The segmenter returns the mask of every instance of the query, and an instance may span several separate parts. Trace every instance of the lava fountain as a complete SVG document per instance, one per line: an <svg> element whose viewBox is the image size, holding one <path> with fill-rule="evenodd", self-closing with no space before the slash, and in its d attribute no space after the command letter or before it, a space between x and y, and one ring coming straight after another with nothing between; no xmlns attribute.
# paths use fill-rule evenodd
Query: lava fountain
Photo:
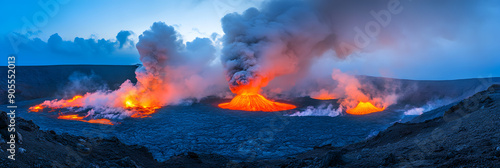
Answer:
<svg viewBox="0 0 500 168"><path fill-rule="evenodd" d="M378 112L382 111L386 108L384 107L380 108L373 105L372 103L368 102L359 102L357 106L353 108L347 110L345 111L349 114L356 115L363 115Z"/></svg>
<svg viewBox="0 0 500 168"><path fill-rule="evenodd" d="M290 110L296 108L296 106L289 104L270 101L263 96L257 93L243 93L245 94L240 94L235 96L230 102L226 103L222 103L218 105L220 108L233 110L254 111L261 111L270 112L277 111Z"/></svg>
<svg viewBox="0 0 500 168"><path fill-rule="evenodd" d="M233 110L252 111L257 111L272 112L277 111L290 110L296 108L296 106L289 104L276 102L266 99L265 97L258 93L258 89L251 87L241 86L237 88L233 88L233 92L238 93L231 101L226 103L222 103L218 105L220 108Z"/></svg>

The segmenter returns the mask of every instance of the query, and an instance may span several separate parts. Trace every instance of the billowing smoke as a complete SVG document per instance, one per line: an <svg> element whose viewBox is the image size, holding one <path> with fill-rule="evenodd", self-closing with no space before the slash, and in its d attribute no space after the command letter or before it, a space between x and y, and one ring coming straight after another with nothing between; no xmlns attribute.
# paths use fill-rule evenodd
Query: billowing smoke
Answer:
<svg viewBox="0 0 500 168"><path fill-rule="evenodd" d="M398 96L395 92L397 86L383 86L383 88L392 88L392 90L379 92L376 92L375 86L368 84L361 84L359 80L354 76L344 73L337 69L335 69L332 74L332 79L338 83L336 87L332 92L339 96L343 99L339 100L341 106L349 109L355 107L360 102L369 102L378 107L387 107L393 104L397 103Z"/></svg>
<svg viewBox="0 0 500 168"><path fill-rule="evenodd" d="M279 77L281 81L273 81L281 84L272 91L280 91L294 86L304 77L317 72L308 72L314 59L325 56L333 57L338 60L342 60L354 55L364 56L368 53L375 55L382 55L376 64L366 67L381 67L385 65L396 68L399 61L406 62L410 57L418 57L414 53L421 53L423 57L431 59L436 54L429 54L433 45L440 45L449 44L462 37L463 32L459 28L472 20L481 19L484 13L476 8L492 1L473 1L462 3L457 3L452 0L433 1L429 0L416 1L396 0L359 0L355 1L321 0L306 1L296 0L272 0L264 3L259 9L251 8L240 14L236 13L228 14L221 19L224 32L224 47L222 51L222 62L226 70L226 78L232 91L237 94L245 90L258 90L270 84L272 80ZM387 59L387 54L395 58ZM391 63L386 60L396 60Z"/></svg>
<svg viewBox="0 0 500 168"><path fill-rule="evenodd" d="M303 1L271 1L260 10L253 8L248 9L242 14L235 13L226 15L222 20L223 29L225 33L222 60L223 64L226 68L226 75L231 91L238 93L249 88L256 88L257 90L267 85L269 81L278 76L300 72L309 66L312 57L320 55L327 50L335 47L335 36L331 29L317 15L311 5Z"/></svg>
<svg viewBox="0 0 500 168"><path fill-rule="evenodd" d="M143 67L139 68L136 73L139 87L145 89L140 91L141 95L147 95L163 101L161 105L179 103L182 99L189 98L202 98L216 93L220 91L217 87L223 85L218 82L222 79L221 68L210 64L215 58L215 50L210 39L206 38L197 38L191 42L183 43L178 34L173 27L168 26L161 22L156 22L151 26L151 30L145 31L139 38L139 42L137 45Z"/></svg>
<svg viewBox="0 0 500 168"><path fill-rule="evenodd" d="M59 93L55 93L61 97L66 97L64 98L72 97L75 95L82 95L88 92L95 92L101 90L105 90L109 89L107 84L100 76L96 75L93 71L89 74L88 75L84 73L76 71L71 74L68 78L69 81L61 87L58 87L63 89L58 90Z"/></svg>
<svg viewBox="0 0 500 168"><path fill-rule="evenodd" d="M188 99L199 99L211 95L216 95L222 93L227 89L224 86L223 70L211 64L215 57L215 49L210 39L204 38L198 38L185 44L173 27L169 26L162 22L157 22L152 25L150 30L146 30L143 34L139 36L139 41L136 46L139 52L143 65L136 70L137 83L135 84L128 80L123 83L117 90L111 91L99 91L78 96L70 100L61 100L45 101L41 106L53 108L76 107L80 109L75 111L87 111L87 116L113 118L122 118L127 116L138 117L143 117L147 116L159 107L171 104L178 104Z"/></svg>

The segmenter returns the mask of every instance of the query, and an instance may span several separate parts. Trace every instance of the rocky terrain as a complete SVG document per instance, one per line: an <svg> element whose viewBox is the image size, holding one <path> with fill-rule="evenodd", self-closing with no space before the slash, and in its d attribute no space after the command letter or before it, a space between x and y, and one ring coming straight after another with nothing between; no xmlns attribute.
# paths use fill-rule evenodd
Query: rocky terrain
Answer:
<svg viewBox="0 0 500 168"><path fill-rule="evenodd" d="M281 160L249 160L241 162L227 162L225 166L232 167L358 167L500 167L500 126L500 85L493 85L486 90L478 93L458 103L445 111L443 116L422 122L396 123L384 131L373 137L361 142L341 147L323 146L307 152ZM184 168L183 164L206 162L212 163L218 161L226 161L220 158L213 160L207 159L215 156L207 155L194 159L189 154L175 157L167 161L171 166Z"/></svg>
<svg viewBox="0 0 500 168"><path fill-rule="evenodd" d="M236 167L381 167L496 167L500 167L500 128L500 92L500 85L493 85L486 90L478 93L462 101L448 109L443 116L423 122L415 123L396 123L376 136L361 142L341 147L323 146L284 160L268 160L244 162L232 165Z"/></svg>
<svg viewBox="0 0 500 168"><path fill-rule="evenodd" d="M18 117L16 122L17 130L22 138L18 139L16 161L7 160L7 144L0 142L0 167L500 167L500 160L500 119L500 85L494 85L483 91L476 94L467 94L463 92L478 91L478 87L485 89L484 85L500 82L499 78L445 81L423 81L401 80L395 81L407 88L418 88L405 96L402 103L418 105L434 98L441 99L473 95L465 99L420 115L405 123L396 123L377 135L360 142L341 147L327 146L316 147L310 150L315 143L305 152L293 155L287 154L288 158L264 159L257 157L242 160L233 156L216 154L215 149L210 152L189 152L181 151L162 162L155 161L154 150L160 151L178 149L179 141L167 141L171 134L180 140L189 138L181 135L200 130L218 134L228 134L233 138L237 136L245 138L238 130L230 125L224 125L221 121L232 122L243 119L251 121L247 125L252 126L247 128L242 125L238 128L247 131L254 128L257 120L268 114L254 113L253 114L213 112L214 106L207 104L194 104L199 111L186 112L184 107L165 107L168 112L159 114L147 121L157 124L140 130L135 127L121 129L127 126L137 126L140 122L124 122L113 131L138 133L116 136L120 138L90 138L84 135L61 133L67 129L83 129L84 123L53 123L58 127L53 127L56 132L47 130L46 123L28 121ZM95 82L107 85L108 89L116 89L122 81L133 79L136 66L49 66L47 67L19 67L19 73L24 73L20 86L19 101L48 97L57 97L65 95L57 89L74 84L86 84ZM302 130L309 132L311 128L324 128L325 124L312 117L290 119L287 134L280 134L275 137L291 137L303 128L295 120L309 124L307 129ZM145 135L159 139L153 141L162 144L153 149L142 147L126 141L126 137L140 139ZM227 148L211 140L183 144L193 146L216 146ZM7 126L6 113L0 114L0 131L5 139ZM316 129L322 133L313 133L319 136L332 136L328 139L337 139L341 136L329 130ZM370 77L360 77L367 82L373 82L383 86L389 80ZM153 134L143 134L148 131L155 131L156 126L167 135L163 137ZM268 149L272 149L286 140L276 138ZM327 118L328 120L340 122L354 117L344 116L346 118ZM100 89L96 84L78 91L88 91ZM309 99L300 99L299 103L310 104ZM83 80L71 81L76 72L77 78ZM194 130L184 130L183 124ZM143 145L143 141L132 141ZM198 123L199 127L193 127L194 123ZM295 141L302 144L308 141ZM213 120L215 114L219 120ZM222 144L227 143L222 137ZM62 84L54 86L53 82ZM33 85L40 89L32 89ZM0 137L0 141L8 141ZM109 70L118 68L115 72ZM57 75L42 75L53 73ZM122 71L127 73L115 74ZM206 137L213 137L210 133ZM44 128L39 128L36 123Z"/></svg>
<svg viewBox="0 0 500 168"><path fill-rule="evenodd" d="M9 148L5 141L9 141L8 137L7 128L8 122L7 113L2 111L0 115L0 132L3 138L0 141L0 167L17 167L21 168L34 167L156 167L162 165L155 160L150 152L145 147L134 145L125 145L116 138L105 139L97 138L90 138L65 134L58 134L53 131L41 131L38 126L31 121L27 121L22 118L16 118L16 130L18 137L16 144L16 149L15 161L7 158L10 153L5 149Z"/></svg>
<svg viewBox="0 0 500 168"><path fill-rule="evenodd" d="M2 142L0 156L0 167L496 167L500 166L500 112L500 85L493 85L486 90L478 93L458 103L445 111L444 116L422 122L396 123L384 131L373 137L361 142L341 147L323 146L307 152L279 160L256 160L232 161L223 156L212 154L198 154L191 152L175 156L164 162L157 162L145 147L125 145L115 138L108 139L90 138L65 134L60 135L52 131L41 131L33 122L18 118L18 131L22 136L18 141L18 153L15 161L7 160L6 144ZM6 113L2 112L0 123L0 132L5 133L7 118Z"/></svg>

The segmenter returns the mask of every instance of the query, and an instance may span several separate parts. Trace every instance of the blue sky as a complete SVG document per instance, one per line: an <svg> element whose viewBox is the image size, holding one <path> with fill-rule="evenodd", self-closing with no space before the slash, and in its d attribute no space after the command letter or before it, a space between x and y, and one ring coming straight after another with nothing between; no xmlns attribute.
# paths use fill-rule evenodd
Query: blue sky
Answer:
<svg viewBox="0 0 500 168"><path fill-rule="evenodd" d="M94 0L79 1L75 0L44 0L38 1L20 0L18 1L2 1L0 20L2 24L0 28L0 54L5 55L17 53L19 65L97 64L126 65L140 63L138 53L135 47L139 35L150 27L154 22L161 21L173 26L186 43L198 37L210 37L214 32L222 36L221 18L228 13L235 12L240 13L251 7L259 8L262 1L226 0L147 1L147 3L142 1ZM331 69L336 68L355 74L414 79L449 79L500 76L500 16L500 8L497 1L486 1L475 6L474 12L460 17L465 19L450 19L450 23L434 23L405 30L391 36L397 39L397 44L375 44L358 53L343 60L327 57L318 61L316 67L323 67L327 73L331 73ZM130 31L131 35L127 37L127 43L120 49L116 37L120 31ZM49 14L39 2L56 2L58 10ZM407 16L403 14L393 18L392 27L404 26ZM13 34L18 38L28 40L15 50L10 40ZM55 39L60 39L60 44L69 48L52 47L48 43L51 36ZM35 32L22 31L27 22L36 26ZM424 18L432 18L432 12L407 10L420 14ZM43 24L36 24L36 16L46 16L47 20L42 17ZM83 45L75 47L73 43L77 41L76 36ZM464 5L477 1L455 1ZM391 34L391 29L382 33ZM370 11L358 11L363 14ZM325 55L334 54L328 51ZM54 6L49 6L50 12ZM445 31L431 31L436 29Z"/></svg>

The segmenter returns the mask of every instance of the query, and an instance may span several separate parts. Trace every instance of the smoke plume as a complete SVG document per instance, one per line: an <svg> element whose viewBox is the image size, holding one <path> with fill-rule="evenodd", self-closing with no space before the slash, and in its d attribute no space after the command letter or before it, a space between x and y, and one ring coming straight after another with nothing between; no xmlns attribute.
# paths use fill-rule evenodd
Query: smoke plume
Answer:
<svg viewBox="0 0 500 168"><path fill-rule="evenodd" d="M369 84L361 84L359 80L355 77L351 75L344 73L337 69L335 69L332 74L332 79L338 83L336 87L333 91L334 94L339 95L342 99L339 100L339 103L345 108L350 109L355 107L360 102L369 102L378 107L387 107L393 104L397 103L398 96L395 92L398 86L383 86L383 88L391 88L391 90L387 90L379 91L373 85Z"/></svg>
<svg viewBox="0 0 500 168"><path fill-rule="evenodd" d="M353 1L319 0L308 1L294 0L272 0L264 3L259 9L251 8L240 14L232 13L222 17L222 26L225 34L221 59L226 71L226 78L233 93L239 93L243 90L255 90L259 91L277 77L283 78L282 85L294 85L306 76L316 72L308 72L314 59L326 55L341 60L353 55L364 55L368 53L387 53L395 57L395 62L409 60L405 56L410 51L424 54L431 51L431 45L426 44L443 45L434 43L444 40L452 41L460 37L463 32L458 28L473 20L481 19L483 14L477 7L490 3L490 1L458 3L452 0L433 1L429 0L415 1L393 0L363 0ZM432 53L424 56L431 57ZM366 65L372 67L377 65ZM284 90L281 88L273 90Z"/></svg>
<svg viewBox="0 0 500 168"><path fill-rule="evenodd" d="M178 104L187 99L199 99L211 95L216 95L219 93L223 93L225 89L220 81L224 82L222 70L210 64L215 58L215 49L210 39L204 38L198 38L190 42L185 43L179 38L179 34L171 27L162 22L156 22L139 37L139 41L136 46L139 52L141 61L143 65L136 70L137 83L135 84L128 80L123 83L117 90L111 91L99 91L91 93L87 93L80 97L78 96L70 100L60 100L46 101L40 105L47 107L53 108L76 107L81 107L79 111L87 111L88 115L110 118L122 118L126 116L139 117L143 117L147 116L157 108L171 104Z"/></svg>

